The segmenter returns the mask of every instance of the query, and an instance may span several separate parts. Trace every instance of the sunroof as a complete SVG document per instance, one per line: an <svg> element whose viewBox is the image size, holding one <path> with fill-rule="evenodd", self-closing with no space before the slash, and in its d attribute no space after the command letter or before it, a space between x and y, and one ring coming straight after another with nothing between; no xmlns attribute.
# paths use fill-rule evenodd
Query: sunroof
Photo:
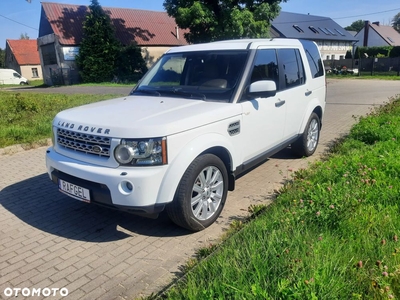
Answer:
<svg viewBox="0 0 400 300"><path fill-rule="evenodd" d="M345 34L340 31L339 30L335 28L335 31L339 33L341 36L345 36Z"/></svg>
<svg viewBox="0 0 400 300"><path fill-rule="evenodd" d="M321 31L327 35L330 35L330 33L324 29L320 27L318 27Z"/></svg>

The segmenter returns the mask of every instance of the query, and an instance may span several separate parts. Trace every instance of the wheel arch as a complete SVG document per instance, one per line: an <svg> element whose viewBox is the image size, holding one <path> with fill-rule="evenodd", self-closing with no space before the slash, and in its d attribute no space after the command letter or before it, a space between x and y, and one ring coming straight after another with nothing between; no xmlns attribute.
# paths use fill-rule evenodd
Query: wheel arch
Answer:
<svg viewBox="0 0 400 300"><path fill-rule="evenodd" d="M225 166L228 173L228 189L229 191L233 191L235 187L235 180L234 171L233 173L234 168L232 164L232 159L231 155L227 149L223 147L219 146L215 146L215 147L210 148L201 153L199 156L205 154L213 154L221 159Z"/></svg>
<svg viewBox="0 0 400 300"><path fill-rule="evenodd" d="M182 177L189 166L198 156L208 153L213 154L220 158L225 165L228 175L228 190L233 190L235 178L233 174L235 163L235 158L232 152L234 148L233 146L227 138L218 134L212 133L214 134L206 134L196 138L184 146L170 163L167 171L160 186L157 198L157 203L168 203L172 201L176 190Z"/></svg>
<svg viewBox="0 0 400 300"><path fill-rule="evenodd" d="M320 129L322 126L322 121L324 110L324 109L320 102L316 99L312 100L314 101L311 101L303 117L303 119L300 131L299 133L302 134L304 131L307 123L312 113L316 113L319 118L320 122Z"/></svg>

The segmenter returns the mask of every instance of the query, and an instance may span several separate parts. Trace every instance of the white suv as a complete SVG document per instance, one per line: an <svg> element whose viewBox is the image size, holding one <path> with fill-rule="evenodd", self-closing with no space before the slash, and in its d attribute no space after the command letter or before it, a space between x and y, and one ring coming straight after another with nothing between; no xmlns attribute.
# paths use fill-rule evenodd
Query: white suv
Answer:
<svg viewBox="0 0 400 300"><path fill-rule="evenodd" d="M171 49L152 67L128 96L87 105L59 112L53 122L54 145L47 150L46 161L49 176L58 186L60 191L76 199L149 216L156 216L165 209L174 223L193 231L201 230L210 225L219 217L225 203L228 190L235 190L235 177L289 145L300 156L310 156L316 150L325 106L326 86L324 70L319 51L314 41L283 39L256 39L252 40L235 40L185 46Z"/></svg>

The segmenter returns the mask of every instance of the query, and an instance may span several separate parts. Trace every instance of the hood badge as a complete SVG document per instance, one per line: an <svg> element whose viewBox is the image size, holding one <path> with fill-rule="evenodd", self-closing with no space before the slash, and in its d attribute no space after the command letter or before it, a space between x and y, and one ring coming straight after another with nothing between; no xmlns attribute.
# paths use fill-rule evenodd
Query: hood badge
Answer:
<svg viewBox="0 0 400 300"><path fill-rule="evenodd" d="M98 145L94 145L92 148L92 151L97 154L102 152L103 151L102 147Z"/></svg>
<svg viewBox="0 0 400 300"><path fill-rule="evenodd" d="M77 124L61 121L59 121L58 124L59 127L61 127L69 129L74 129L78 131L85 132L95 133L100 134L110 134L110 129L98 127L94 127L81 125L75 125Z"/></svg>

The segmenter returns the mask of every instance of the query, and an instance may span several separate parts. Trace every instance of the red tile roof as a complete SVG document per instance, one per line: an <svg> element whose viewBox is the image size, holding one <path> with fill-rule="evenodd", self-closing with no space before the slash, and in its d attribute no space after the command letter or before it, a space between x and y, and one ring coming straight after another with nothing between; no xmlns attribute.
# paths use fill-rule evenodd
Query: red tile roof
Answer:
<svg viewBox="0 0 400 300"><path fill-rule="evenodd" d="M141 46L173 46L186 45L187 43L183 36L184 30L179 30L178 39L176 35L176 24L174 19L168 16L167 12L162 12L122 8L117 8L103 7L103 10L110 15L112 22L116 29L116 36L123 44L127 45L134 41ZM42 6L45 16L49 22L53 32L59 37L61 45L79 45L82 38L82 24L88 10L88 6L78 5L62 4L58 3L42 2Z"/></svg>
<svg viewBox="0 0 400 300"><path fill-rule="evenodd" d="M8 40L6 41L15 57L19 65L40 65L40 60L37 43L37 40L26 40L23 39L19 40Z"/></svg>

